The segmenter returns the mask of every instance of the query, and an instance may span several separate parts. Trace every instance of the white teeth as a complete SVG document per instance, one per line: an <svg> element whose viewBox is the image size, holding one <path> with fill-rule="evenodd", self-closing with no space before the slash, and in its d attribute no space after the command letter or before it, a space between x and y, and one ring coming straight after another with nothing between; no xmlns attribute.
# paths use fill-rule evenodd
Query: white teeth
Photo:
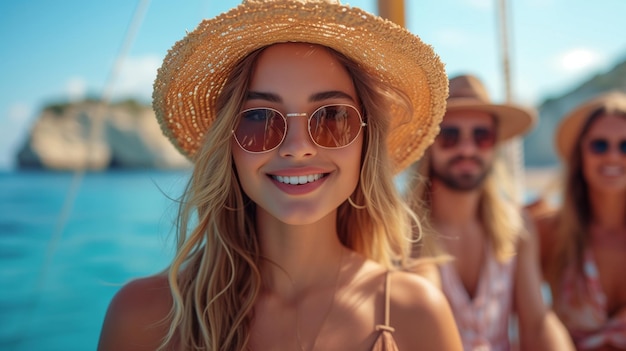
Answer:
<svg viewBox="0 0 626 351"><path fill-rule="evenodd" d="M624 170L622 167L614 166L606 166L601 168L601 173L608 176L618 176L622 174Z"/></svg>
<svg viewBox="0 0 626 351"><path fill-rule="evenodd" d="M319 180L322 176L322 174L311 174L313 175L293 176L272 176L274 179L282 183L296 185L307 184L305 183L313 182Z"/></svg>

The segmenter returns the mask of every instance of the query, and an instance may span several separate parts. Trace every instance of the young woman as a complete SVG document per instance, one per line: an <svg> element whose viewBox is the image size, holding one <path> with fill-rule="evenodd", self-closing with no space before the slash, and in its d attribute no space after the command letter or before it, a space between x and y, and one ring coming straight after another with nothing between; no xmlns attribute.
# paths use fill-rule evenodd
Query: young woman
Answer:
<svg viewBox="0 0 626 351"><path fill-rule="evenodd" d="M623 269L626 265L626 94L619 92L611 92L587 101L576 108L562 120L556 135L556 146L565 166L564 190L561 207L556 214L539 219L537 226L541 235L541 258L543 271L551 288L554 308L568 330L579 350L626 350L626 281Z"/></svg>
<svg viewBox="0 0 626 351"><path fill-rule="evenodd" d="M432 49L406 30L371 14L330 1L248 1L229 12L203 23L171 49L155 81L154 109L167 137L194 162L194 171L181 201L176 257L165 273L136 280L124 286L111 302L103 327L98 350L461 350L452 314L443 295L421 278L392 268L407 261L411 245L412 215L395 189L392 175L419 157L434 137L445 108L447 81L442 65Z"/></svg>

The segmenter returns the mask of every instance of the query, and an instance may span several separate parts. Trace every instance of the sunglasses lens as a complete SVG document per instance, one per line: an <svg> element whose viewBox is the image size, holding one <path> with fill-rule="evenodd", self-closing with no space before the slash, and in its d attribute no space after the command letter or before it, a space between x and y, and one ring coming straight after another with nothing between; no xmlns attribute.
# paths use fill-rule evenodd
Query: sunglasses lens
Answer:
<svg viewBox="0 0 626 351"><path fill-rule="evenodd" d="M626 155L626 140L622 140L619 144L619 149L622 155Z"/></svg>
<svg viewBox="0 0 626 351"><path fill-rule="evenodd" d="M455 127L442 127L438 136L437 140L442 148L450 148L455 146L458 144L460 136L460 130Z"/></svg>
<svg viewBox="0 0 626 351"><path fill-rule="evenodd" d="M349 105L328 105L320 108L313 113L309 120L309 128L311 136L314 142L321 147L332 148L345 147L354 141L360 133L362 121L359 112L353 107Z"/></svg>
<svg viewBox="0 0 626 351"><path fill-rule="evenodd" d="M234 132L236 140L243 149L252 152L260 152L269 151L275 148L281 143L284 138L286 129L286 122L282 115L276 110L265 108L244 110L239 116L239 120Z"/></svg>
<svg viewBox="0 0 626 351"><path fill-rule="evenodd" d="M329 105L322 107L315 111L309 119L309 132L314 142L319 146L329 148L338 148L347 146L356 139L363 125L359 111L355 107L348 105ZM243 149L250 152L264 152L273 150L281 144L285 136L287 126L286 120L279 111L269 108L256 108L243 111L240 115L234 131L234 136L236 140Z"/></svg>
<svg viewBox="0 0 626 351"><path fill-rule="evenodd" d="M609 145L607 140L601 139L593 139L589 144L589 149L592 153L597 154L603 154L607 152L608 150Z"/></svg>
<svg viewBox="0 0 626 351"><path fill-rule="evenodd" d="M495 134L492 130L485 128L476 128L473 132L473 136L475 144L480 148L488 148L492 147L495 143Z"/></svg>

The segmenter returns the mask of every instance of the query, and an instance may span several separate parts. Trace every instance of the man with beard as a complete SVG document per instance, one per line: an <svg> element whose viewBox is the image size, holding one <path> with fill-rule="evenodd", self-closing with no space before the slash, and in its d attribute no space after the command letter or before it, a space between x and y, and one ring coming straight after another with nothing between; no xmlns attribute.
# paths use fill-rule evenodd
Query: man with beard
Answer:
<svg viewBox="0 0 626 351"><path fill-rule="evenodd" d="M574 350L563 326L543 300L542 295L537 243L534 230L514 200L512 184L498 155L498 147L510 138L524 134L534 125L535 117L533 112L519 106L494 104L490 100L483 84L475 76L463 75L451 79L447 110L435 141L420 162L412 167L419 174L409 183L407 195L411 204L422 204L414 209L427 208L429 213L417 213L431 226L430 230L422 228L420 246L416 248L415 255L432 264L419 265L416 272L425 276L443 290L453 310L465 350L509 350L519 341L519 350ZM517 329L509 327L509 320L517 316ZM419 181L427 176L428 182Z"/></svg>

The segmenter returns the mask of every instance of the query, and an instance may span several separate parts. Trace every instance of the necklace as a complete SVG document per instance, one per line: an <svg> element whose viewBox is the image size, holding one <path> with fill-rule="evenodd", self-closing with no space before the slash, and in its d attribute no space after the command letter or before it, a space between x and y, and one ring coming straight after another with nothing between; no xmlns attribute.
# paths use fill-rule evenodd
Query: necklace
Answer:
<svg viewBox="0 0 626 351"><path fill-rule="evenodd" d="M314 351L318 337L322 330L324 325L334 306L335 301L337 292L341 269L343 264L344 250L342 247L338 266L335 275L335 279L334 288L331 301L328 308L314 337L309 351ZM296 306L296 335L298 344L300 351L306 351L302 343L300 332L299 313L299 308L300 307Z"/></svg>

